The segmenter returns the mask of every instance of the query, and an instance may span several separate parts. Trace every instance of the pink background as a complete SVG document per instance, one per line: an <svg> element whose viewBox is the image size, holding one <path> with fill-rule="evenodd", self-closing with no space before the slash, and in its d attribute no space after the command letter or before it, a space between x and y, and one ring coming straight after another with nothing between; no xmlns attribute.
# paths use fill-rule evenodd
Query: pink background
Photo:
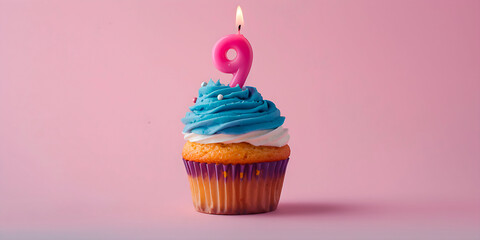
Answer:
<svg viewBox="0 0 480 240"><path fill-rule="evenodd" d="M179 1L32 1L0 0L0 239L153 239L195 236L224 239L265 237L288 238L449 239L476 239L480 238L480 125L480 1L374 1L210 1L206 3ZM181 120L202 82L219 78L226 84L232 77L215 70L211 58L212 45L221 37L234 32L235 9L238 3L242 6L246 24L242 31L253 46L254 60L247 84L258 88L265 98L274 101L287 119L285 125L290 129L292 153L279 209L274 213L245 216L213 216L196 213L193 209L186 175L180 154L183 142Z"/></svg>

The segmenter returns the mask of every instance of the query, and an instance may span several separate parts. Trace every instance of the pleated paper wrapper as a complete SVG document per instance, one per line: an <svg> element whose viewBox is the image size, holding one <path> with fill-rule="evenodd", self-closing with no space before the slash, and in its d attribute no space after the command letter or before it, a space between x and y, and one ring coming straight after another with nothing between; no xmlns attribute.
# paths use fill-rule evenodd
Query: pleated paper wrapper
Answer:
<svg viewBox="0 0 480 240"><path fill-rule="evenodd" d="M289 159L278 161L247 164L228 164L202 163L183 159L186 169L191 189L193 202L195 209L200 212L214 214L246 214L267 212L275 210L278 204L280 197L287 165Z"/></svg>

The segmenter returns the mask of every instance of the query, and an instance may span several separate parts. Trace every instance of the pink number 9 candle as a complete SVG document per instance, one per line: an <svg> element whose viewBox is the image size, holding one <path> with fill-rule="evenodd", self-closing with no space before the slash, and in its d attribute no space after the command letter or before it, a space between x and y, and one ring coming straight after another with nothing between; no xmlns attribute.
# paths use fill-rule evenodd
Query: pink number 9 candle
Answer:
<svg viewBox="0 0 480 240"><path fill-rule="evenodd" d="M223 72L233 74L233 78L229 84L230 87L238 86L243 87L251 67L253 59L253 52L250 44L246 38L239 32L243 24L243 15L240 7L238 5L237 9L236 20L236 24L238 27L238 33L225 36L216 43L213 50L213 61L216 68ZM227 57L227 52L231 49L235 50L236 54L235 58L230 61Z"/></svg>

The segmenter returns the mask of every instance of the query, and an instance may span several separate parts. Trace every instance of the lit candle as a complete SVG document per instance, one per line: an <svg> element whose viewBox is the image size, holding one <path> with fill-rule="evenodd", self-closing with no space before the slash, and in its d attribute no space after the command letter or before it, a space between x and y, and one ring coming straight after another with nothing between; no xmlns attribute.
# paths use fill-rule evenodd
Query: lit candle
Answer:
<svg viewBox="0 0 480 240"><path fill-rule="evenodd" d="M236 15L236 24L238 31L236 34L227 35L219 40L215 45L213 51L213 61L216 68L225 73L230 73L234 75L229 85L231 87L238 86L243 87L251 67L253 59L253 52L250 44L246 38L239 32L244 24L243 15L240 7L238 5ZM233 49L236 53L236 57L231 60L227 58L227 51Z"/></svg>

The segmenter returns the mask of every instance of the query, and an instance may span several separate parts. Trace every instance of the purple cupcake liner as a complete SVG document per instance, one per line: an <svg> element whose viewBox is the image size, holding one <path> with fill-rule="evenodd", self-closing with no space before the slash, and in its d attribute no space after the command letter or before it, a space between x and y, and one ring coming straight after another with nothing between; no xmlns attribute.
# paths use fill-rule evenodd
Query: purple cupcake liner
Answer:
<svg viewBox="0 0 480 240"><path fill-rule="evenodd" d="M202 163L183 159L189 178L194 206L198 212L217 214L243 214L267 212L275 210L279 201L286 169L289 159L278 161L247 164L228 164Z"/></svg>
<svg viewBox="0 0 480 240"><path fill-rule="evenodd" d="M241 179L251 180L252 177L271 178L282 176L285 174L287 165L290 158L278 161L257 163L247 164L227 164L205 163L196 162L183 159L186 168L187 174L191 177L199 177L197 176L212 178L214 177L218 179L227 179L228 177L232 177L235 179L240 178L241 174L242 175Z"/></svg>

